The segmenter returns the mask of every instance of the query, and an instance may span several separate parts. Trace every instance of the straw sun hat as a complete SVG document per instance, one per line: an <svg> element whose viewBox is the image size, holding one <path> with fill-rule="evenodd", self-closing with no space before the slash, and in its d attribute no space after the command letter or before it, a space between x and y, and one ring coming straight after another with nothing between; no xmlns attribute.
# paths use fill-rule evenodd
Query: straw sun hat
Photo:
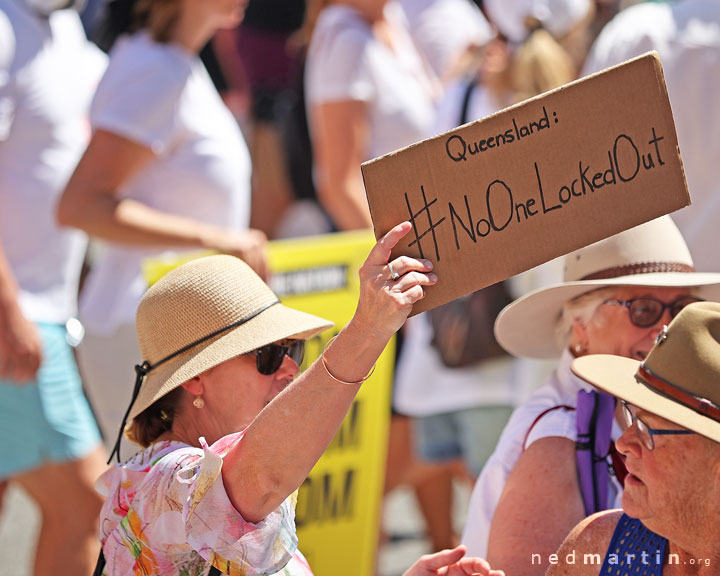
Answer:
<svg viewBox="0 0 720 576"><path fill-rule="evenodd" d="M562 37L589 15L592 5L591 0L485 0L484 6L489 18L510 41L518 43L523 42L529 33L526 23L528 18L534 18L556 38Z"/></svg>
<svg viewBox="0 0 720 576"><path fill-rule="evenodd" d="M623 357L607 355L589 355L575 360L572 365L573 372L593 385L638 407L700 434L716 442L720 442L720 345L720 303L701 302L687 305L659 336L655 345L643 363Z"/></svg>
<svg viewBox="0 0 720 576"><path fill-rule="evenodd" d="M332 326L330 321L283 306L267 285L240 259L226 255L217 255L198 259L183 265L167 274L147 291L137 309L136 326L143 364L135 368L144 378L128 416L131 420L163 396L190 379L232 358L285 338L307 339Z"/></svg>
<svg viewBox="0 0 720 576"><path fill-rule="evenodd" d="M706 300L720 301L720 273L695 273L692 258L681 234L669 216L664 216L581 249L566 256L563 282L533 291L510 304L501 311L495 323L495 336L502 347L515 356L549 358L559 356L562 344L556 340L555 327L566 302L589 291L609 286L696 287L698 296Z"/></svg>

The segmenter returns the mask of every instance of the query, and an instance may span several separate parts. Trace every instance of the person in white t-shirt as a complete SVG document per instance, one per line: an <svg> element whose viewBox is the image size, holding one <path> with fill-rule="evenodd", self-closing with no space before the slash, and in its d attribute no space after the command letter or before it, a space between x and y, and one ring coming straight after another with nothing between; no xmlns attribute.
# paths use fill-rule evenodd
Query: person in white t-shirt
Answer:
<svg viewBox="0 0 720 576"><path fill-rule="evenodd" d="M143 260L180 251L212 250L239 256L262 276L266 275L265 235L250 228L250 156L236 121L222 101L197 54L219 28L236 26L243 16L243 2L171 2L147 0L134 2L135 33L121 37L112 49L108 69L99 86L91 108L92 138L58 205L59 223L80 228L104 243L104 248L94 261L80 300L80 315L88 333L79 351L79 362L108 448L116 436L135 379L131 367L136 364L140 353L135 340L135 310L147 286L141 270Z"/></svg>
<svg viewBox="0 0 720 576"><path fill-rule="evenodd" d="M672 215L688 244L700 269L720 272L720 261L716 247L720 238L717 222L720 215L720 178L716 164L720 154L720 98L720 0L684 0L670 2L644 3L622 10L601 32L593 46L583 69L583 74L593 73L651 50L657 50L660 56L673 112L684 169L692 196L692 205Z"/></svg>
<svg viewBox="0 0 720 576"><path fill-rule="evenodd" d="M89 575L98 550L95 534L102 499L93 490L94 479L104 470L105 450L82 387L65 326L76 315L78 282L86 243L84 233L58 229L53 209L89 138L89 111L92 95L106 65L106 57L87 41L78 15L68 0L0 0L0 439L0 502L8 482L19 484L41 509L41 526L34 564L35 574Z"/></svg>

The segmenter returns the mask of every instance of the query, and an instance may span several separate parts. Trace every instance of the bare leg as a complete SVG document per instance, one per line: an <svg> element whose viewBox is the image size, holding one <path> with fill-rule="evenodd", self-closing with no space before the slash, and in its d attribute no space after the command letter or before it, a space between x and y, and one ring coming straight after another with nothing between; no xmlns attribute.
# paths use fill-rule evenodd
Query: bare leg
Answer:
<svg viewBox="0 0 720 576"><path fill-rule="evenodd" d="M105 450L100 447L81 460L47 465L19 476L15 479L39 505L42 517L42 524L37 546L34 571L35 576L83 576L92 574L99 552L99 542L97 536L98 519L103 500L93 487L96 479L107 467L105 463Z"/></svg>

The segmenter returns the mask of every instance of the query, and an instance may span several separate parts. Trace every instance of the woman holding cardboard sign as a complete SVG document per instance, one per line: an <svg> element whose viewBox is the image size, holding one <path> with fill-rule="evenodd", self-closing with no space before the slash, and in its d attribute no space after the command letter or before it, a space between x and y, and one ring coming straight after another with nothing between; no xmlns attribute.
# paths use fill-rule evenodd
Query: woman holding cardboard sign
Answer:
<svg viewBox="0 0 720 576"><path fill-rule="evenodd" d="M107 499L101 514L100 533L103 551L96 573L108 576L132 574L174 575L181 574L283 574L287 576L312 576L311 568L299 550L293 515L297 489L335 435L361 385L370 377L376 360L428 286L437 281L428 262L407 257L389 261L391 250L411 227L407 221L393 228L375 244L360 271L360 297L354 317L328 344L319 359L298 377L306 340L332 326L326 320L283 306L267 285L242 260L223 254L194 260L170 272L146 292L137 311L137 333L142 353L132 398L126 412L128 435L145 449L101 475L97 485ZM484 561L472 558L462 559L463 548L420 559L410 570L409 574L495 574Z"/></svg>

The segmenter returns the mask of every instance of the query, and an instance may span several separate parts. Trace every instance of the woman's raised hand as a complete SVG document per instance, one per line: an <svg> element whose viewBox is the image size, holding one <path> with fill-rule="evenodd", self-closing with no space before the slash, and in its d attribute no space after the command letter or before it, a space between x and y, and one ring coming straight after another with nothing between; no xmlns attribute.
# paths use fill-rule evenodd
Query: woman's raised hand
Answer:
<svg viewBox="0 0 720 576"><path fill-rule="evenodd" d="M432 262L403 256L390 260L392 250L396 245L410 230L412 226L409 222L403 222L392 229L377 241L360 270L360 294L358 306L354 319L368 333L388 337L395 333L404 323L412 309L413 304L425 296L424 286L434 285L437 281L436 275L432 273Z"/></svg>

